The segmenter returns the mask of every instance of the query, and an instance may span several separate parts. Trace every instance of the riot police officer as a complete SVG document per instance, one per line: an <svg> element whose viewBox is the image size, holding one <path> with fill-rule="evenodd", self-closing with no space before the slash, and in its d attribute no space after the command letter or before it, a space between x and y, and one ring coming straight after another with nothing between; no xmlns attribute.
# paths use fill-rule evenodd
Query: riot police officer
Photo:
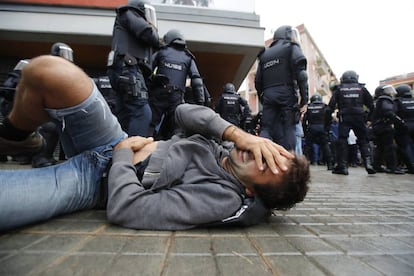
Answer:
<svg viewBox="0 0 414 276"><path fill-rule="evenodd" d="M28 64L30 60L24 59L19 61L11 72L9 72L7 77L2 86L0 90L0 112L5 119L12 109L12 107L16 88L21 75L21 71L24 66ZM25 156L21 156L23 157L18 157L23 165L29 163L29 158ZM0 162L7 162L8 160L7 156L2 155L0 158Z"/></svg>
<svg viewBox="0 0 414 276"><path fill-rule="evenodd" d="M45 143L44 146L40 152L32 156L18 156L16 160L21 160L22 164L30 163L31 159L32 167L36 168L50 166L56 164L57 160L53 156L54 152L59 141L59 135L55 122L51 121L41 125L37 130L44 139ZM10 111L14 100L15 88L16 88L21 76L21 71L24 66L28 64L31 60L25 59L18 62L13 71L9 75L4 84L7 89L5 91L5 101L3 101L1 111L5 117ZM51 46L50 54L54 56L59 56L73 62L73 49L68 45L58 41Z"/></svg>
<svg viewBox="0 0 414 276"><path fill-rule="evenodd" d="M304 116L303 121L305 136L305 154L310 161L312 157L313 145L316 144L321 148L328 170L333 170L333 161L331 152L329 144L329 125L326 125L326 117L327 105L322 101L322 97L319 93L315 93L311 98L310 104L308 104L306 112Z"/></svg>
<svg viewBox="0 0 414 276"><path fill-rule="evenodd" d="M131 136L137 135L142 136L147 136L149 126L151 119L151 110L148 103L148 93L147 82L152 70L151 61L152 52L159 47L159 39L156 27L156 22L155 9L144 1L138 0L129 0L127 4L116 9L116 16L113 29L112 46L112 50L108 56L108 74L112 88L117 92L117 106L120 111L117 115L123 129Z"/></svg>
<svg viewBox="0 0 414 276"><path fill-rule="evenodd" d="M373 120L372 129L374 136L375 150L374 148L373 163L374 169L378 172L384 172L396 174L401 174L405 173L397 169L396 152L394 141L394 124L400 124L404 122L395 114L394 109L393 95L395 94L395 89L390 85L386 85L384 86L378 86L375 91L374 95L375 105L373 113ZM386 166L385 169L381 166L384 162Z"/></svg>
<svg viewBox="0 0 414 276"><path fill-rule="evenodd" d="M223 88L222 94L219 98L215 107L215 111L224 119L239 127L245 129L246 120L251 123L252 119L251 110L246 100L239 95L236 90L234 85L231 83L226 83Z"/></svg>
<svg viewBox="0 0 414 276"><path fill-rule="evenodd" d="M289 150L295 150L295 125L300 120L299 108L301 113L305 113L308 100L308 79L306 70L307 66L307 60L300 47L299 41L299 33L297 29L290 26L281 26L276 30L270 47L261 51L258 56L259 62L257 69L255 80L255 86L263 106L263 111L262 124L260 136L269 138ZM300 94L300 102L298 98L296 87L298 87Z"/></svg>
<svg viewBox="0 0 414 276"><path fill-rule="evenodd" d="M113 90L108 76L101 76L93 78L93 79L97 87L110 107L112 113L115 115L117 114L116 102L117 102L116 92Z"/></svg>
<svg viewBox="0 0 414 276"><path fill-rule="evenodd" d="M373 110L373 98L367 89L366 89L364 84L358 82L359 77L355 71L350 70L343 73L340 80L340 84L334 87L332 96L328 105L330 115L337 107L338 109L339 123L337 147L337 164L331 173L338 174L348 175L348 166L347 161L348 151L347 149L348 145L347 140L350 130L352 129L357 137L357 143L359 147L366 171L370 174L375 174L376 172L373 167L371 154L367 137L367 128L365 124L366 120L371 121L371 117ZM369 112L367 118L365 114L364 106L368 108Z"/></svg>
<svg viewBox="0 0 414 276"><path fill-rule="evenodd" d="M164 35L163 40L165 44L153 55L153 69L155 73L152 79L150 95L150 103L153 116L149 135L153 136L157 139L168 139L173 135L176 130L174 119L174 115L176 107L184 102L184 95L186 87L186 80L190 77L193 99L196 104L204 105L205 99L203 82L196 64L194 55L188 50L185 38L177 29L171 29ZM161 128L157 133L153 132L157 127Z"/></svg>
<svg viewBox="0 0 414 276"><path fill-rule="evenodd" d="M2 88L0 90L0 96L1 100L0 109L1 114L6 118L7 116L10 112L12 108L13 102L14 100L15 90L20 79L21 73L21 71L25 65L26 65L31 61L28 59L24 59L19 61L11 72L9 72L7 77L3 84Z"/></svg>
<svg viewBox="0 0 414 276"><path fill-rule="evenodd" d="M396 132L395 139L398 147L398 151L402 161L407 166L407 173L414 174L414 159L412 153L412 148L414 141L414 100L410 85L405 84L401 84L396 87L397 94L395 101L396 113L405 123L404 125L396 124Z"/></svg>

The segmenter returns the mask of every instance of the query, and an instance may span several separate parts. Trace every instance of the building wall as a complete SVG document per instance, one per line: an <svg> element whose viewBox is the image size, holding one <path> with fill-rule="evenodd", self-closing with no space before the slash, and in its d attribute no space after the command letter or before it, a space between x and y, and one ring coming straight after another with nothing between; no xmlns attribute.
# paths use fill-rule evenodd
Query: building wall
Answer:
<svg viewBox="0 0 414 276"><path fill-rule="evenodd" d="M414 72L411 73L405 74L404 74L391 77L380 81L380 85L391 85L395 87L401 84L408 84L411 88L412 92L414 89Z"/></svg>
<svg viewBox="0 0 414 276"><path fill-rule="evenodd" d="M58 41L66 43L74 50L75 62L92 76L106 74L106 61L111 45L112 32L115 15L115 6L126 4L127 0L119 1L97 0L10 0L0 2L0 81L14 66L18 60L48 53L53 43ZM227 82L232 82L238 87L242 82L262 45L264 29L260 25L260 17L251 10L245 10L254 8L254 0L243 0L243 4L236 6L244 11L226 10L224 3L233 3L237 0L221 0L210 7L200 6L162 4L170 1L154 0L149 2L154 3L157 12L158 32L161 38L171 28L180 29L186 39L189 48L196 58L199 70L214 100L220 95L222 86ZM200 0L199 3L206 3L206 0ZM209 5L214 2L209 0ZM171 1L177 3L183 1Z"/></svg>

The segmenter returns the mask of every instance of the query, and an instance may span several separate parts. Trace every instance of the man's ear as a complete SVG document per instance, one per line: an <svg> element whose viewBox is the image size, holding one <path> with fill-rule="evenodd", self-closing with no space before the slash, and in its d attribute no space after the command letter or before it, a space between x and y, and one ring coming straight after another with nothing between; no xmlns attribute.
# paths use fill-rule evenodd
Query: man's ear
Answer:
<svg viewBox="0 0 414 276"><path fill-rule="evenodd" d="M246 195L250 197L253 197L255 194L255 192L253 188L250 188L246 187L245 190Z"/></svg>

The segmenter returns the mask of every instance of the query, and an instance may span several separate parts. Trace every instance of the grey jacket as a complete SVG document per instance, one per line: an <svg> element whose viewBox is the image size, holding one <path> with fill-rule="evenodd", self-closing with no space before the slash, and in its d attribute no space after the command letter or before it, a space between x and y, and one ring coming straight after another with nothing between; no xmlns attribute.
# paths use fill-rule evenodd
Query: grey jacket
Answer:
<svg viewBox="0 0 414 276"><path fill-rule="evenodd" d="M185 137L175 135L171 140L159 142L157 148L152 154L141 183L136 175L136 170L132 162L133 152L127 148L114 151L113 162L109 175L108 184L108 195L107 216L110 221L125 227L137 229L168 230L188 229L223 219L232 215L240 208L244 194L244 188L233 176L224 171L220 164L220 160L228 154L228 150L211 139L220 140L224 131L230 124L209 108L197 105L181 104L176 110L176 118L177 122L185 133Z"/></svg>

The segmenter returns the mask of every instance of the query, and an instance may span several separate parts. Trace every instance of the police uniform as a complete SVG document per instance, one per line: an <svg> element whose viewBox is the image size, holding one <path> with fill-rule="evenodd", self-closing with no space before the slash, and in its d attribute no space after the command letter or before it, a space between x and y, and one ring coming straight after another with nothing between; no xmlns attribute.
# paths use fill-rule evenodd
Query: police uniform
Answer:
<svg viewBox="0 0 414 276"><path fill-rule="evenodd" d="M151 82L150 97L150 104L152 112L152 120L149 135L154 136L156 140L163 139L169 139L176 131L176 126L174 120L174 115L176 107L184 102L184 95L186 88L186 82L187 78L191 79L191 83L193 99L196 104L204 105L205 100L204 95L204 86L193 55L187 48L185 40L179 31L175 30L171 30L165 34L163 39L166 44L157 52L153 55L153 67L154 75Z"/></svg>
<svg viewBox="0 0 414 276"><path fill-rule="evenodd" d="M412 94L411 87L405 84L403 84L396 87L397 92L397 96L395 100L396 114L398 116L404 121L404 124L396 124L396 133L395 138L398 148L399 155L406 166L408 173L413 174L414 172L414 157L412 152L414 147L413 148L414 138L414 99Z"/></svg>
<svg viewBox="0 0 414 276"><path fill-rule="evenodd" d="M328 130L329 128L326 124L326 117L327 105L322 102L322 97L319 95L313 95L311 98L311 103L307 105L307 110L305 114L303 119L303 123L305 131L305 154L309 160L311 160L313 149L313 145L315 144L319 145L322 151L328 170L332 170L333 166L333 161L331 152L329 144L329 134Z"/></svg>
<svg viewBox="0 0 414 276"><path fill-rule="evenodd" d="M245 128L244 124L247 120L251 121L251 110L246 100L239 95L237 93L233 84L228 83L223 87L223 92L216 104L215 111L220 114L221 117L227 121L239 127ZM250 120L248 118L249 116Z"/></svg>
<svg viewBox="0 0 414 276"><path fill-rule="evenodd" d="M40 152L33 156L25 155L14 156L13 158L21 164L31 164L35 168L50 166L56 164L58 160L55 160L53 155L59 140L59 136L57 127L55 123L50 121L42 124L37 130L43 138L45 142L44 146ZM1 105L1 113L5 118L9 114L12 108L14 100L16 88L21 77L21 71L24 66L28 64L31 60L21 60L15 67L13 71L8 74L8 77L5 81L2 88L4 98ZM7 161L7 159L3 155L0 160ZM52 47L52 55L53 53L54 45Z"/></svg>
<svg viewBox="0 0 414 276"><path fill-rule="evenodd" d="M374 169L378 172L384 172L398 174L404 173L397 169L396 156L396 150L394 144L394 123L397 123L397 118L394 109L394 104L392 96L386 93L383 86L376 87L375 96L375 105L373 115L373 120L372 129L374 137L375 149L374 148L373 163ZM386 170L381 166L384 162L386 166Z"/></svg>
<svg viewBox="0 0 414 276"><path fill-rule="evenodd" d="M363 159L365 168L369 174L375 174L375 171L372 165L372 158L369 146L368 147L367 130L365 123L366 119L371 122L371 116L373 109L373 98L363 84L358 83L358 75L353 71L345 71L341 78L341 83L334 88L333 94L328 105L330 114L334 111L337 106L339 113L338 139L337 144L337 165L332 171L333 173L348 175L347 152L348 145L347 140L350 130L353 130L357 138L357 143ZM365 106L370 110L367 117L365 113L364 106Z"/></svg>
<svg viewBox="0 0 414 276"><path fill-rule="evenodd" d="M130 136L147 136L149 126L151 119L151 110L148 103L148 93L147 82L152 70L151 63L152 50L159 48L159 38L156 30L154 26L155 22L150 21L156 16L150 17L147 12L154 9L143 1L135 0L130 0L127 5L116 8L116 16L113 29L112 46L112 50L108 56L108 76L110 80L112 88L116 91L117 97L117 101L116 105L119 109L117 116L123 129Z"/></svg>
<svg viewBox="0 0 414 276"><path fill-rule="evenodd" d="M307 66L307 60L302 51L298 43L292 39L293 28L289 26L282 26L275 32L273 41L270 47L260 52L258 56L259 62L257 69L255 80L255 86L263 106L263 110L261 130L260 136L268 138L290 150L295 150L295 126L299 119L299 109L306 105L308 100L308 88L306 68ZM298 98L296 86L299 88L300 96L300 104L298 107Z"/></svg>
<svg viewBox="0 0 414 276"><path fill-rule="evenodd" d="M100 76L93 79L98 89L101 93L108 104L113 114L116 115L118 111L117 110L116 104L117 100L116 93L112 88L110 81L108 76Z"/></svg>

